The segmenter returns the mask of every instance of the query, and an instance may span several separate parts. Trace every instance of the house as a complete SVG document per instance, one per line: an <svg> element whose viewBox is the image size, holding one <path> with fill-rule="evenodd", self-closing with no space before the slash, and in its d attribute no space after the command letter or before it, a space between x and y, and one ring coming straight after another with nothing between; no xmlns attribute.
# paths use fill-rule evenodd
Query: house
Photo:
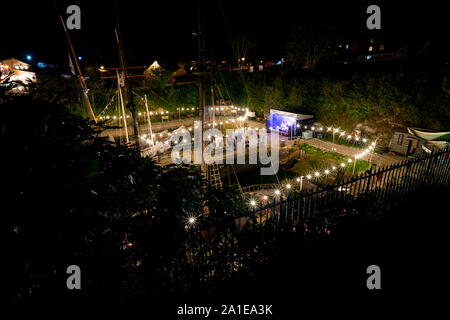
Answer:
<svg viewBox="0 0 450 320"><path fill-rule="evenodd" d="M8 94L26 94L27 90L27 85L31 82L36 82L36 75L34 72L30 71L31 67L30 65L17 59L13 58L10 58L5 60L0 61L0 85L12 86L12 88L8 91ZM12 85L11 82L14 84L16 85Z"/></svg>
<svg viewBox="0 0 450 320"><path fill-rule="evenodd" d="M406 156L412 155L412 154L420 152L421 148L421 145L423 145L423 141L421 141L415 136L409 133L408 129L403 127L395 128L390 142L389 149L392 152Z"/></svg>

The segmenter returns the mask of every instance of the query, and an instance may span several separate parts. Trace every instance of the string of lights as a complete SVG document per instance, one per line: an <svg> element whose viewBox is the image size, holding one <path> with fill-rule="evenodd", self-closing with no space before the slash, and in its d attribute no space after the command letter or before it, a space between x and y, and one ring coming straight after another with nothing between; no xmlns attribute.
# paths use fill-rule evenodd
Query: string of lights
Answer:
<svg viewBox="0 0 450 320"><path fill-rule="evenodd" d="M325 131L324 128L326 127L320 126L314 125L308 126L306 125L302 128L306 129L310 128L313 132L317 132L315 131L322 132L330 132L330 131L335 134L338 134L339 139L340 138L344 137L348 140L352 139L359 142L365 143L369 142L367 138L362 138L354 133L352 134L347 134L346 136L346 131L342 130L338 127L339 128L334 128L334 126L328 126ZM301 127L299 126L301 125L297 124L297 128Z"/></svg>

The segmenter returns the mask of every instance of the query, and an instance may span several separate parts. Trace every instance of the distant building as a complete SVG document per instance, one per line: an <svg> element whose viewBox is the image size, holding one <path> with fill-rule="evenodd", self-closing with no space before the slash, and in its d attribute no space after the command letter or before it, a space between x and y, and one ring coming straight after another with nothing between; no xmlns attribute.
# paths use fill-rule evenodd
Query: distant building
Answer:
<svg viewBox="0 0 450 320"><path fill-rule="evenodd" d="M27 84L36 82L36 75L34 72L30 71L31 67L30 65L26 63L14 58L4 60L0 61L0 85L7 85L12 86L12 89L7 92L9 94L26 94L28 90L27 89Z"/></svg>

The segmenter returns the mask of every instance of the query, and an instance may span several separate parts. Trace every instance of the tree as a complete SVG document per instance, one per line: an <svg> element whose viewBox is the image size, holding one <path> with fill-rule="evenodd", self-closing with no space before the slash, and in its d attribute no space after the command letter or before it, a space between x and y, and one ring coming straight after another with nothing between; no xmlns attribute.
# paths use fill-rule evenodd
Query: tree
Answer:
<svg viewBox="0 0 450 320"><path fill-rule="evenodd" d="M239 34L233 41L233 48L238 59L243 61L240 63L242 64L246 63L244 62L246 61L241 59L243 58L248 60L249 57L252 50L256 45L255 41L247 34Z"/></svg>
<svg viewBox="0 0 450 320"><path fill-rule="evenodd" d="M320 60L327 56L329 53L329 47L333 38L333 33L331 27L321 27L310 25L306 25L297 28L292 32L290 40L287 45L287 58L291 63L304 65L305 68L312 72L315 70Z"/></svg>

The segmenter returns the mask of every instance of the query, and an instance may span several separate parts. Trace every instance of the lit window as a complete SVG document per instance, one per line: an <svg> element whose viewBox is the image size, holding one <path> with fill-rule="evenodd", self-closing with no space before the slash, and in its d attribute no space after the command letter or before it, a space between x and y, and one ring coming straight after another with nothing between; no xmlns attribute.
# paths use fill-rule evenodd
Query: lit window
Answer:
<svg viewBox="0 0 450 320"><path fill-rule="evenodd" d="M370 46L369 48L369 52L373 51L373 46Z"/></svg>
<svg viewBox="0 0 450 320"><path fill-rule="evenodd" d="M384 45L380 45L379 49L380 51L384 51L385 48Z"/></svg>

